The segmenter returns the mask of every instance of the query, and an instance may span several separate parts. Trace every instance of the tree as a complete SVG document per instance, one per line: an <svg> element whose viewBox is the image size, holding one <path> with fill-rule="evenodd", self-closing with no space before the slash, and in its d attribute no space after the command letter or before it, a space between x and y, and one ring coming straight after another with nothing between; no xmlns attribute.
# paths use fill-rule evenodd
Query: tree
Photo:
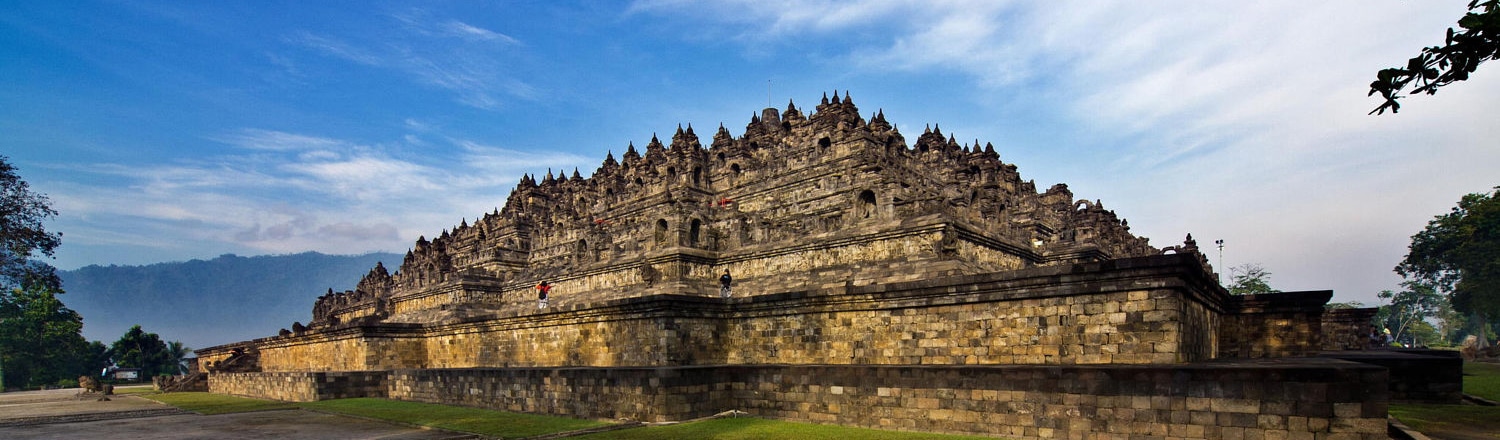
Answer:
<svg viewBox="0 0 1500 440"><path fill-rule="evenodd" d="M100 341L91 341L85 351L85 355L83 359L83 368L85 373L90 374L98 374L104 371L112 362L110 358L110 348Z"/></svg>
<svg viewBox="0 0 1500 440"><path fill-rule="evenodd" d="M1402 284L1405 288L1399 293L1386 290L1379 293L1378 298L1390 301L1389 305L1382 306L1382 308L1388 308L1389 312L1385 327L1393 331L1393 338L1399 341L1410 341L1413 346L1422 342L1411 337L1411 330L1420 323L1426 325L1426 319L1438 315L1443 309L1445 301L1433 286L1421 282L1407 281ZM1435 342L1430 337L1426 341L1430 343ZM1432 333L1437 334L1435 328Z"/></svg>
<svg viewBox="0 0 1500 440"><path fill-rule="evenodd" d="M141 377L148 377L155 376L162 373L174 373L178 370L172 366L172 361L166 344L161 340L157 334L143 331L140 325L134 325L120 339L113 343L110 353L116 364L121 367L141 369Z"/></svg>
<svg viewBox="0 0 1500 440"><path fill-rule="evenodd" d="M1444 46L1425 47L1418 56L1411 58L1405 68L1389 68L1380 70L1367 95L1382 94L1385 102L1369 113L1382 115L1387 108L1396 114L1400 107L1397 99L1401 98L1400 94L1407 85L1415 83L1413 94L1420 93L1435 94L1437 89L1453 82L1466 80L1482 62L1500 57L1500 0L1472 0L1468 6L1469 11L1456 23L1465 30L1457 33L1453 28L1449 28Z"/></svg>
<svg viewBox="0 0 1500 440"><path fill-rule="evenodd" d="M42 223L46 220L56 216L57 212L51 209L48 198L44 195L31 192L29 186L16 172L16 168L9 163L6 157L0 155L0 288L6 291L16 288L24 289L34 285L40 285L60 292L60 283L52 267L32 259L35 253L50 257L56 247L60 244L61 234L47 232Z"/></svg>
<svg viewBox="0 0 1500 440"><path fill-rule="evenodd" d="M1227 288L1230 293L1236 295L1246 295L1270 293L1276 293L1280 291L1269 286L1268 281L1271 273L1258 264L1248 263L1230 268L1232 283Z"/></svg>
<svg viewBox="0 0 1500 440"><path fill-rule="evenodd" d="M1448 214L1438 216L1429 222L1424 230L1412 236L1408 254L1394 270L1401 276L1427 284L1446 294L1453 308L1470 315L1479 329L1488 329L1487 318L1500 312L1500 187L1492 194L1477 193L1465 195ZM1488 346L1488 338L1482 330L1479 334L1480 347Z"/></svg>
<svg viewBox="0 0 1500 440"><path fill-rule="evenodd" d="M167 345L168 368L171 374L177 375L187 373L187 365L185 361L190 353L192 349L179 341L169 341Z"/></svg>
<svg viewBox="0 0 1500 440"><path fill-rule="evenodd" d="M50 256L60 243L61 234L46 232L42 222L57 215L45 195L34 193L4 156L0 156L0 388L7 386L31 387L54 384L61 380L75 377L83 367L87 344L81 336L82 316L65 306L56 296L62 293L59 279L51 266L33 258L37 256Z"/></svg>
<svg viewBox="0 0 1500 440"><path fill-rule="evenodd" d="M4 384L11 386L33 387L56 384L62 379L71 379L88 372L86 357L88 344L81 335L82 317L74 311L65 307L52 290L42 286L33 286L25 290L17 289L6 295L0 295L0 363L4 368Z"/></svg>

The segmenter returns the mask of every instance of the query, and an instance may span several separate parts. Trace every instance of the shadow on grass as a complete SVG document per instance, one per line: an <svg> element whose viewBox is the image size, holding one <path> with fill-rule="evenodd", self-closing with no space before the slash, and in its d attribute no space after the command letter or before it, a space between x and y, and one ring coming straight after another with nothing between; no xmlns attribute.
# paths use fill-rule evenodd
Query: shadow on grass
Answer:
<svg viewBox="0 0 1500 440"><path fill-rule="evenodd" d="M697 439L734 440L787 439L808 440L848 440L852 439L895 440L956 440L979 439L993 440L993 437L965 436L881 430L769 420L749 417L715 419L662 426L653 426L620 430L573 438L591 440L618 439L630 440L637 439L670 439L693 440Z"/></svg>
<svg viewBox="0 0 1500 440"><path fill-rule="evenodd" d="M529 437L609 426L607 422L507 412L474 408L372 398L346 399L299 403L292 403L198 392L161 393L147 390L129 393L204 415L270 410L303 409L381 420L408 425L423 426L500 438ZM842 440L857 439L890 440L956 440L993 438L881 430L769 420L750 417L715 419L670 425L624 429L573 438L586 439L717 439L722 440L755 439Z"/></svg>
<svg viewBox="0 0 1500 440"><path fill-rule="evenodd" d="M605 422L570 418L505 412L474 408L370 398L357 398L301 403L301 407L314 410L376 419L503 438L526 437L600 427L610 424Z"/></svg>
<svg viewBox="0 0 1500 440"><path fill-rule="evenodd" d="M1435 438L1500 438L1500 407L1468 405L1402 404L1392 404L1389 408L1390 415L1413 429ZM1500 365L1488 363L1465 362L1463 392L1493 400L1500 398Z"/></svg>

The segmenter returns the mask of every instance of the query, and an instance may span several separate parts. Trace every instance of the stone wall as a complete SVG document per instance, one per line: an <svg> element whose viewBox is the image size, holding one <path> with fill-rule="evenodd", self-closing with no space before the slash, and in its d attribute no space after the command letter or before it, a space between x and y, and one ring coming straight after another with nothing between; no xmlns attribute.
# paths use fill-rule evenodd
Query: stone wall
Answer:
<svg viewBox="0 0 1500 440"><path fill-rule="evenodd" d="M1373 327L1372 320L1378 312L1378 308L1352 308L1350 309L1332 309L1324 312L1321 325L1322 345L1322 350L1365 350L1371 347L1370 333Z"/></svg>
<svg viewBox="0 0 1500 440"><path fill-rule="evenodd" d="M1384 367L1388 370L1390 401L1394 403L1462 404L1463 372L1463 360L1459 352L1450 350L1380 348L1366 351L1339 351L1325 352L1323 356Z"/></svg>
<svg viewBox="0 0 1500 440"><path fill-rule="evenodd" d="M1322 319L1325 304L1332 296L1332 291L1307 291L1303 292L1284 292L1268 294L1232 296L1226 304L1226 314L1218 330L1219 350L1218 356L1222 358L1266 358L1308 356L1315 354L1322 349Z"/></svg>
<svg viewBox="0 0 1500 440"><path fill-rule="evenodd" d="M1223 439L1280 438L1385 438L1386 374L1382 368L1328 358L1168 366L811 366L755 365L710 367L442 369L400 370L386 373L241 373L211 381L216 393L237 386L229 393L296 400L313 393L309 389L321 384L324 393L350 395L366 392L393 399L591 418L630 419L655 422L690 419L734 409L769 418L878 428L1036 438L1115 438L1160 437ZM381 374L389 374L385 395L374 389ZM351 374L369 379L337 382L338 374Z"/></svg>
<svg viewBox="0 0 1500 440"><path fill-rule="evenodd" d="M208 389L214 393L295 402L302 402L361 397L389 397L389 373L382 371L346 371L342 372L271 372L249 373L213 373L208 376Z"/></svg>
<svg viewBox="0 0 1500 440"><path fill-rule="evenodd" d="M863 367L814 366L757 368L730 373L731 402L738 408L767 417L889 429L963 433L1032 438L1188 438L1225 439L1282 438L1385 438L1386 399L1383 370L1358 364L1317 360L1304 363L1230 363L1168 367L1144 366Z"/></svg>
<svg viewBox="0 0 1500 440"><path fill-rule="evenodd" d="M379 370L408 367L425 363L424 341L419 338L421 326L415 325L383 324L378 326L356 327L323 332L312 332L290 336L259 340L259 366L264 371L346 371Z"/></svg>
<svg viewBox="0 0 1500 440"><path fill-rule="evenodd" d="M828 287L726 300L704 296L661 295L613 300L598 304L572 304L561 301L548 311L517 311L445 325L379 324L257 340L263 371L352 370L541 366L666 366L780 363L795 364L976 365L1017 364L1168 364L1213 359L1224 296L1189 255L1165 255L1062 267L1046 267L991 274L947 277L912 282Z"/></svg>

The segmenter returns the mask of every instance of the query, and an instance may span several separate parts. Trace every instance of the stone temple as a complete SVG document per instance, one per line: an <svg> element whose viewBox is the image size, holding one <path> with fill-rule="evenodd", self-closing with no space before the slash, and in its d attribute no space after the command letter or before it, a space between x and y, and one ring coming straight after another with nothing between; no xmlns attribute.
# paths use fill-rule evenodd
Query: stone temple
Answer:
<svg viewBox="0 0 1500 440"><path fill-rule="evenodd" d="M1456 400L1450 377L1397 385L1400 368L1362 361L1372 309L1324 311L1328 290L1238 297L1227 294L1190 235L1179 245L1155 248L1100 202L1077 199L1064 184L1039 191L988 144L962 143L933 125L910 142L879 110L866 120L849 96L833 93L808 114L792 104L755 115L738 137L721 125L705 145L691 126L678 128L666 145L654 136L641 151L631 144L617 160L611 152L587 179L577 171L522 177L501 208L415 243L395 272L378 264L349 292L329 292L312 304L312 319L276 336L198 350L212 392L299 401L368 396L590 418L673 421L738 410L764 417L884 428L1039 438L1385 438L1388 402ZM553 286L549 308L539 308L535 286L544 280ZM727 270L735 279L731 296L721 298L718 279Z"/></svg>

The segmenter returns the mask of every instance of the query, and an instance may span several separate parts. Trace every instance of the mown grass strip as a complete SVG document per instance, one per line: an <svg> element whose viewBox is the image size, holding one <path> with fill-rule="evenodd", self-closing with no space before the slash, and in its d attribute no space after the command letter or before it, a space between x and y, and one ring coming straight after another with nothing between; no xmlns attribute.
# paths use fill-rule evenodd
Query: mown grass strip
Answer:
<svg viewBox="0 0 1500 440"><path fill-rule="evenodd" d="M876 440L995 440L991 437L967 436L880 430L771 420L749 417L715 419L662 426L652 426L620 430L573 438L592 440L618 439L631 440L643 439L720 440L766 440L785 439L808 440L847 440L851 439Z"/></svg>
<svg viewBox="0 0 1500 440"><path fill-rule="evenodd" d="M1493 401L1500 401L1500 364L1476 362L1466 362L1464 366L1465 377L1463 387L1464 393L1481 397Z"/></svg>
<svg viewBox="0 0 1500 440"><path fill-rule="evenodd" d="M1429 435L1439 435L1444 432L1500 433L1500 407L1464 405L1401 404L1388 407L1390 415L1416 430Z"/></svg>
<svg viewBox="0 0 1500 440"><path fill-rule="evenodd" d="M513 413L473 408L371 398L357 398L301 403L302 408L369 418L503 438L527 437L606 426L605 422L539 415Z"/></svg>
<svg viewBox="0 0 1500 440"><path fill-rule="evenodd" d="M1500 433L1500 407L1466 405L1392 404L1389 408L1389 414L1410 427L1425 434L1441 437L1443 433L1487 433L1491 435ZM1465 393L1493 400L1500 397L1500 365L1486 363L1466 362L1464 368L1463 389Z"/></svg>
<svg viewBox="0 0 1500 440"><path fill-rule="evenodd" d="M153 400L186 410L207 415L270 410L296 409L298 404L269 400L257 399L201 392L180 392L168 393L149 392L145 393L131 393L131 395Z"/></svg>
<svg viewBox="0 0 1500 440"><path fill-rule="evenodd" d="M148 386L132 386L130 387L116 387L113 391L115 394L126 395L154 394L159 392Z"/></svg>

